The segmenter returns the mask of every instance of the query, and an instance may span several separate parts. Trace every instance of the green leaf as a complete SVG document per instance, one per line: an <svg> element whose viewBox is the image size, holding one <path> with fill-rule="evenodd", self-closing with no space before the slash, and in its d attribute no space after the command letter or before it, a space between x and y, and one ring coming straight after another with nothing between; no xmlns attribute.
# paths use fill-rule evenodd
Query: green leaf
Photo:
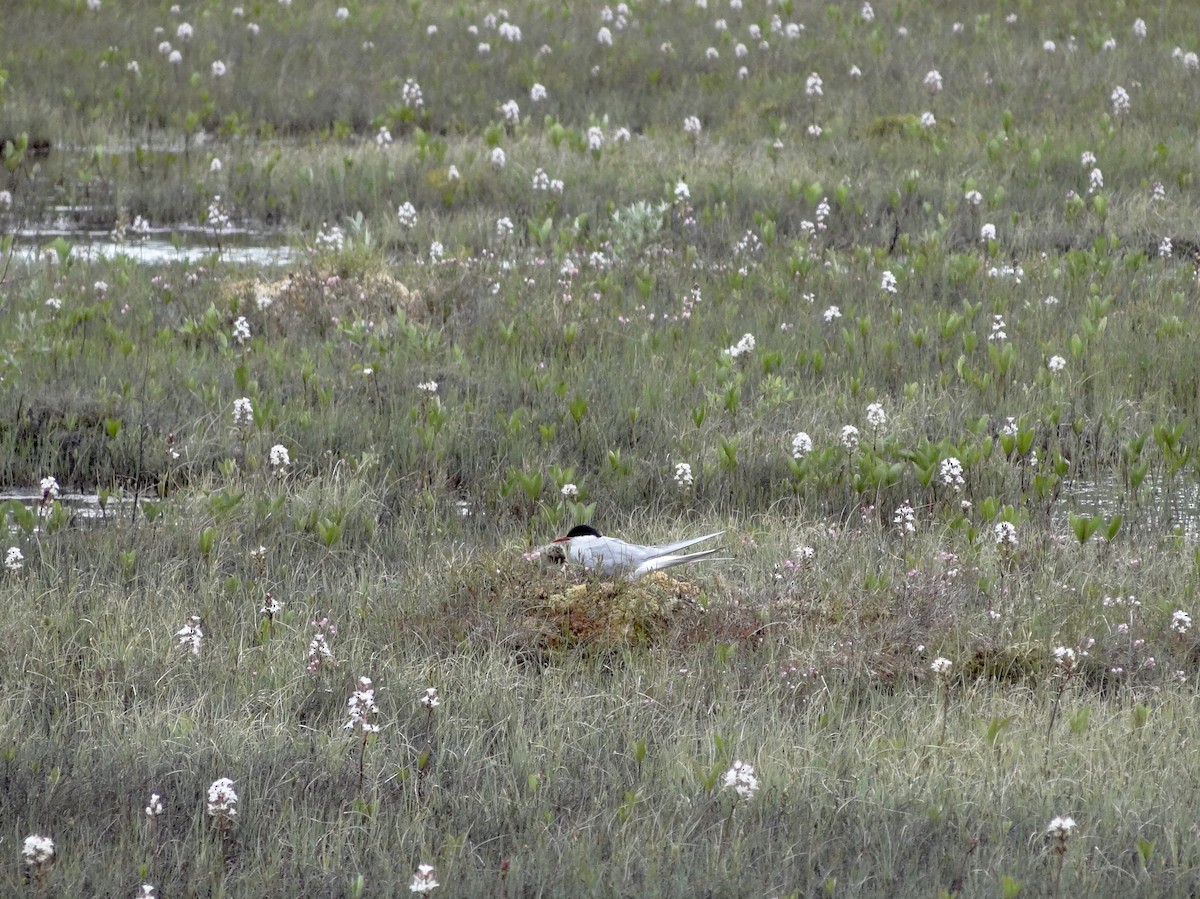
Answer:
<svg viewBox="0 0 1200 899"><path fill-rule="evenodd" d="M984 736L985 742L989 748L996 749L1001 732L1011 724L1016 719L1015 714L1010 716L1000 717L996 716L992 717L989 723Z"/></svg>
<svg viewBox="0 0 1200 899"><path fill-rule="evenodd" d="M569 405L570 413L576 425L580 424L588 409L588 404L587 400L577 395Z"/></svg>
<svg viewBox="0 0 1200 899"><path fill-rule="evenodd" d="M1139 836L1136 842L1138 852L1144 864L1148 864L1153 853L1155 843Z"/></svg>
<svg viewBox="0 0 1200 899"><path fill-rule="evenodd" d="M1101 519L1097 516L1076 515L1070 512L1068 516L1070 526L1081 546L1085 545L1101 524Z"/></svg>
<svg viewBox="0 0 1200 899"><path fill-rule="evenodd" d="M1149 706L1137 702L1134 707L1131 714L1131 725L1134 730L1142 729L1148 722L1150 718L1151 710Z"/></svg>
<svg viewBox="0 0 1200 899"><path fill-rule="evenodd" d="M1080 708L1068 717L1069 728L1072 735L1077 736L1085 732L1087 729L1090 717L1090 712L1089 707L1085 706Z"/></svg>
<svg viewBox="0 0 1200 899"><path fill-rule="evenodd" d="M216 529L212 526L208 526L201 531L199 539L199 547L202 555L206 556L210 555L214 545L217 533Z"/></svg>

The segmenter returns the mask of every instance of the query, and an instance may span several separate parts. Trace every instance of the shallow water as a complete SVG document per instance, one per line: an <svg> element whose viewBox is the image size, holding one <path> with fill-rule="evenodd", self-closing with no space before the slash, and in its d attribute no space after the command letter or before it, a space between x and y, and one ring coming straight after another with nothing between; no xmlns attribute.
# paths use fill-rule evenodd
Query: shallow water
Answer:
<svg viewBox="0 0 1200 899"><path fill-rule="evenodd" d="M101 523L121 518L128 520L133 500L131 496L109 496L103 507L98 494L70 493L61 493L58 499L74 519L83 523ZM14 499L29 509L34 512L42 503L42 492L35 488L0 491L0 505Z"/></svg>
<svg viewBox="0 0 1200 899"><path fill-rule="evenodd" d="M1174 531L1193 540L1200 540L1200 485L1191 483L1176 483L1169 490L1161 483L1147 479L1140 489L1138 503L1130 503L1124 484L1114 478L1097 481L1080 479L1067 481L1053 511L1053 520L1069 533L1068 514L1099 516L1109 519L1118 514L1123 518L1122 533L1131 530L1165 533Z"/></svg>
<svg viewBox="0 0 1200 899"><path fill-rule="evenodd" d="M71 244L71 257L78 260L91 261L125 256L142 265L163 265L173 263L195 263L211 257L217 251L211 233L197 230L153 231L144 239L115 241L110 232L63 229L17 232L14 241L14 258L27 264L35 263L47 253L57 259L49 244L61 237ZM222 262L245 265L278 266L290 264L297 258L297 250L288 243L287 235L247 231L234 231L222 234L220 256Z"/></svg>

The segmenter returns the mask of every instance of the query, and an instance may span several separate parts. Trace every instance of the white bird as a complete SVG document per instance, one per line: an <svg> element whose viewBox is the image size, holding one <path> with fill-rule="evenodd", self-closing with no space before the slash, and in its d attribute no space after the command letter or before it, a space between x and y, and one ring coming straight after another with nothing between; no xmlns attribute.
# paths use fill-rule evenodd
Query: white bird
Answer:
<svg viewBox="0 0 1200 899"><path fill-rule="evenodd" d="M564 537L557 538L552 542L566 545L566 555L568 559L603 575L636 580L652 572L710 557L717 552L718 548L683 554L678 551L723 535L724 531L663 545L641 545L629 543L615 538L602 536L598 530L588 525L574 526Z"/></svg>

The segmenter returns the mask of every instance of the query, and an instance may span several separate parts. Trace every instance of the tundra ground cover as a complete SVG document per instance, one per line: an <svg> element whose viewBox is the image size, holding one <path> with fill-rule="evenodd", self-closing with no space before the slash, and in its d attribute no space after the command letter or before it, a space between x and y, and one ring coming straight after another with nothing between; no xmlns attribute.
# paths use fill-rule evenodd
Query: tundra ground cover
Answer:
<svg viewBox="0 0 1200 899"><path fill-rule="evenodd" d="M3 36L36 35L2 57L7 181L0 202L6 261L0 305L0 482L38 495L7 504L0 679L0 881L6 895L299 895L727 895L1190 895L1196 889L1194 721L1200 653L1191 624L1196 581L1197 377L1192 149L1199 78L1187 10L1111 3L1084 7L712 3L437 5L101 3L29 4L5 20ZM581 587L542 567L537 547L580 519L639 541L727 528L727 560L686 572L687 583ZM202 265L72 258L72 235L37 237L59 219L124 235L199 228L214 251ZM272 227L292 235L303 260L285 269L235 267L221 257L231 229ZM73 489L99 494L106 521L85 525L65 497ZM31 265L9 254L15 236L46 247Z"/></svg>

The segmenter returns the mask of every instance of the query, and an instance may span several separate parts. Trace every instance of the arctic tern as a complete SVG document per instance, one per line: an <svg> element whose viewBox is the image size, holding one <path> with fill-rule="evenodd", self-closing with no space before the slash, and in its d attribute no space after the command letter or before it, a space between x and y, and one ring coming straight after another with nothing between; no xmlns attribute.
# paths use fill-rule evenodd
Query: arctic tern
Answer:
<svg viewBox="0 0 1200 899"><path fill-rule="evenodd" d="M720 548L680 554L681 550L723 535L723 531L695 538L659 545L639 545L604 536L595 528L589 525L574 526L564 537L555 538L554 543L565 544L567 559L606 576L636 580L649 573L710 557Z"/></svg>

